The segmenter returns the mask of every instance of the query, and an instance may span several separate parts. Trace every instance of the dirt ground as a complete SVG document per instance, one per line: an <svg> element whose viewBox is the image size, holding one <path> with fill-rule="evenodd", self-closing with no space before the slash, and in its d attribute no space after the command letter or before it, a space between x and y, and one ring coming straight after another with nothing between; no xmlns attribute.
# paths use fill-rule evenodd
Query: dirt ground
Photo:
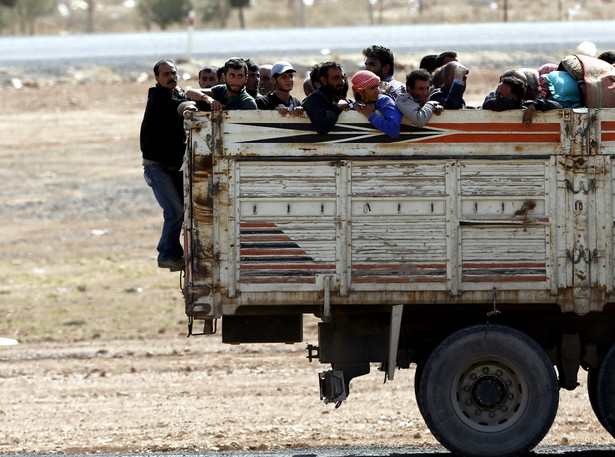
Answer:
<svg viewBox="0 0 615 457"><path fill-rule="evenodd" d="M413 393L413 370L397 371L396 379L383 385L384 375L374 369L371 374L353 381L350 399L337 410L319 402L317 373L328 368L306 361L305 344L223 346L218 335L188 338L178 275L155 267L155 250L161 223L161 212L143 180L137 136L150 81L24 87L21 91L2 85L0 92L0 245L0 337L19 340L17 346L0 346L0 452L129 452L183 449L215 450L358 445L437 445L418 412ZM583 375L580 387L572 392L562 391L559 414L544 444L610 444L614 440L600 425L591 411ZM316 343L314 320L306 325L305 343ZM474 101L491 87L476 87ZM482 77L497 81L497 73Z"/></svg>

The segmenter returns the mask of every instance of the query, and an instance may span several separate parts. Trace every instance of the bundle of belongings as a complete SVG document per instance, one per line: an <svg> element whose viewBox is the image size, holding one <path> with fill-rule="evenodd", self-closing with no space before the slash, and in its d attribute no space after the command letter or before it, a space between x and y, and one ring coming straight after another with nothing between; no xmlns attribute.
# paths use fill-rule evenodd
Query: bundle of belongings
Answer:
<svg viewBox="0 0 615 457"><path fill-rule="evenodd" d="M545 85L552 98L560 103L564 108L579 107L584 106L590 108L606 108L615 107L615 66L596 58L587 56L574 54L566 57L562 60L556 70L541 76L546 80Z"/></svg>

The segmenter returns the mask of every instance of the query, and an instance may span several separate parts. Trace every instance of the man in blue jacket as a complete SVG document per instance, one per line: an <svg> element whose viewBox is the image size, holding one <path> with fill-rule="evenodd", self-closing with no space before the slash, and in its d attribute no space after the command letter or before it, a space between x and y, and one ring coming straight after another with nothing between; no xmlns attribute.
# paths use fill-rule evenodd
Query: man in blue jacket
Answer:
<svg viewBox="0 0 615 457"><path fill-rule="evenodd" d="M361 70L355 74L351 80L356 101L354 109L366 116L370 122L378 129L392 138L397 138L400 133L400 123L402 118L402 114L396 105L394 100L390 97L381 93L379 88L380 78L372 72L367 70Z"/></svg>

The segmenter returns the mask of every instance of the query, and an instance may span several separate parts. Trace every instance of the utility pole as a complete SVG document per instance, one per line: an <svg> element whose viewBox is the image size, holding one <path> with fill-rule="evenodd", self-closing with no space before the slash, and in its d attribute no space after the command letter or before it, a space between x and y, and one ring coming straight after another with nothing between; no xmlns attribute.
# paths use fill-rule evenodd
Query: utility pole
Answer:
<svg viewBox="0 0 615 457"><path fill-rule="evenodd" d="M292 0L293 25L295 27L305 27L306 20L305 15L305 6L303 0Z"/></svg>

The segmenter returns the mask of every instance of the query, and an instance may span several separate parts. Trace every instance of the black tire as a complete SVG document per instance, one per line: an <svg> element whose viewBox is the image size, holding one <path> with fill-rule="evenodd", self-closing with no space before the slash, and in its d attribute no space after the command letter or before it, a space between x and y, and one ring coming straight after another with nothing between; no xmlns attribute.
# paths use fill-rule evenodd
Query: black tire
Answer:
<svg viewBox="0 0 615 457"><path fill-rule="evenodd" d="M416 367L414 377L414 385L415 397L417 400L417 405L418 403L418 395L421 378L424 364L422 362L421 364L417 364ZM419 406L418 404L419 408L420 410L420 404Z"/></svg>
<svg viewBox="0 0 615 457"><path fill-rule="evenodd" d="M596 415L606 430L615 438L615 343L608 351L601 362L596 375L595 384L595 409Z"/></svg>
<svg viewBox="0 0 615 457"><path fill-rule="evenodd" d="M597 377L598 369L589 369L587 373L587 389L591 407L599 421L605 428L604 420L598 408L597 391Z"/></svg>
<svg viewBox="0 0 615 457"><path fill-rule="evenodd" d="M556 415L559 399L559 390L557 378L553 365L542 348L527 335L510 327L499 325L475 325L456 332L445 339L432 353L424 365L419 384L417 403L427 425L436 439L449 450L457 455L477 457L511 457L525 454L539 443L549 430Z"/></svg>

